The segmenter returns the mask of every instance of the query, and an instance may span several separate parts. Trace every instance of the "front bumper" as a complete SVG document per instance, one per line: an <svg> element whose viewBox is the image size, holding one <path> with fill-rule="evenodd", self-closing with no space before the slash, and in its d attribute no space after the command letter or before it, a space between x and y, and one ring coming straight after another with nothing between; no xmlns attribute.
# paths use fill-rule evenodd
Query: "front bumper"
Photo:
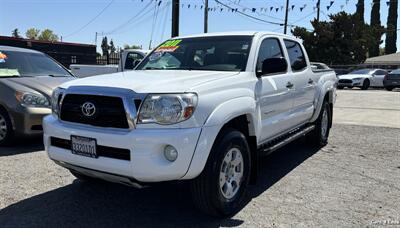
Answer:
<svg viewBox="0 0 400 228"><path fill-rule="evenodd" d="M358 81L346 82L341 82L339 79L338 86L345 87L355 87L362 86L362 81Z"/></svg>
<svg viewBox="0 0 400 228"><path fill-rule="evenodd" d="M102 129L64 123L51 115L45 117L43 124L44 128L44 145L49 157L53 160L89 170L93 170L93 175L96 171L129 178L142 182L156 182L182 179L188 171L202 128L170 129L142 129L138 128L131 131L114 130L105 128ZM95 138L98 145L116 148L130 149L130 160L124 160L106 157L91 158L73 154L69 149L65 149L51 145L51 137L69 140L72 135ZM178 157L176 161L170 163L164 156L164 147L167 145L172 145L178 150Z"/></svg>
<svg viewBox="0 0 400 228"><path fill-rule="evenodd" d="M47 108L24 107L20 106L19 108L9 110L9 112L12 122L15 134L18 136L33 136L42 134L43 132L42 122L44 117L51 114L51 109Z"/></svg>

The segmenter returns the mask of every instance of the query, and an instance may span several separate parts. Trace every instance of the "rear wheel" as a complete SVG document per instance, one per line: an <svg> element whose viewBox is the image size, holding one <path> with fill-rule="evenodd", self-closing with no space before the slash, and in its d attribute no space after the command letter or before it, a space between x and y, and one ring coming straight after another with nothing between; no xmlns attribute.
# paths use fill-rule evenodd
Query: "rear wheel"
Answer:
<svg viewBox="0 0 400 228"><path fill-rule="evenodd" d="M369 79L365 79L361 88L363 90L367 90L369 88L370 84L370 83Z"/></svg>
<svg viewBox="0 0 400 228"><path fill-rule="evenodd" d="M203 171L197 178L192 181L191 186L191 190L194 203L198 209L207 214L218 217L224 217L232 215L241 209L244 203L245 191L249 182L250 172L250 150L245 137L241 132L233 129L225 129L217 138L210 153L209 158Z"/></svg>
<svg viewBox="0 0 400 228"><path fill-rule="evenodd" d="M0 146L6 146L11 144L14 136L13 127L10 119L8 114L5 110L1 109L0 110Z"/></svg>

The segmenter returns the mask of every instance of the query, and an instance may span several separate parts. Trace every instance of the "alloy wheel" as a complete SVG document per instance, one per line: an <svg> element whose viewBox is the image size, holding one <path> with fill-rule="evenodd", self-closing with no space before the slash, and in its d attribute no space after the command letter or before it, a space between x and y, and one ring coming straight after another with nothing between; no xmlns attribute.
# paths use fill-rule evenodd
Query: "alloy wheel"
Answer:
<svg viewBox="0 0 400 228"><path fill-rule="evenodd" d="M225 198L229 200L235 197L239 190L243 178L244 170L244 162L243 157L241 151L237 148L231 148L226 154L223 160L220 171L219 182L220 191Z"/></svg>

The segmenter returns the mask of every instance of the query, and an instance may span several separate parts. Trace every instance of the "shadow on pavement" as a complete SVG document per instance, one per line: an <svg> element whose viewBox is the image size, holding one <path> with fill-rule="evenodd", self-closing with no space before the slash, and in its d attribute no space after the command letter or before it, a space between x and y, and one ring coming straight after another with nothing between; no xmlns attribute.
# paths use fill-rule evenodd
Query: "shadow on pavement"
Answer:
<svg viewBox="0 0 400 228"><path fill-rule="evenodd" d="M38 152L44 150L43 140L42 137L36 137L32 138L20 138L16 139L14 143L10 146L8 146L0 147L0 157L5 156L9 156L21 154L25 153Z"/></svg>
<svg viewBox="0 0 400 228"><path fill-rule="evenodd" d="M102 182L94 183L84 183L77 180L68 185L21 201L7 207L0 211L0 219L2 227L81 227L181 227L198 226L215 227L235 227L241 225L244 221L232 218L228 219L216 219L203 215L194 209L190 199L189 191L184 183L164 183L150 188L136 189L116 184ZM300 141L293 145L276 152L270 156L261 158L259 175L257 185L251 186L248 192L249 198L248 203L253 198L261 194L304 161L318 151L304 146Z"/></svg>

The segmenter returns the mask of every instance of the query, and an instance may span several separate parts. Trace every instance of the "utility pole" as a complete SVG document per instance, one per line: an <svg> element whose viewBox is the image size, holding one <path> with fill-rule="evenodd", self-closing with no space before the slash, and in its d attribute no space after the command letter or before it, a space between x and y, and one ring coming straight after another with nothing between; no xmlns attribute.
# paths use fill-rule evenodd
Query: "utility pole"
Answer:
<svg viewBox="0 0 400 228"><path fill-rule="evenodd" d="M289 4L289 0L286 0L286 8L285 17L284 30L284 34L287 34L287 28L288 18Z"/></svg>
<svg viewBox="0 0 400 228"><path fill-rule="evenodd" d="M317 22L319 22L320 16L320 0L318 0L317 3Z"/></svg>
<svg viewBox="0 0 400 228"><path fill-rule="evenodd" d="M204 13L204 33L207 33L208 31L208 0L205 0Z"/></svg>
<svg viewBox="0 0 400 228"><path fill-rule="evenodd" d="M97 38L98 34L99 33L95 32L95 44L97 47Z"/></svg>
<svg viewBox="0 0 400 228"><path fill-rule="evenodd" d="M179 9L180 5L179 0L172 0L172 28L171 37L174 37L179 36Z"/></svg>

